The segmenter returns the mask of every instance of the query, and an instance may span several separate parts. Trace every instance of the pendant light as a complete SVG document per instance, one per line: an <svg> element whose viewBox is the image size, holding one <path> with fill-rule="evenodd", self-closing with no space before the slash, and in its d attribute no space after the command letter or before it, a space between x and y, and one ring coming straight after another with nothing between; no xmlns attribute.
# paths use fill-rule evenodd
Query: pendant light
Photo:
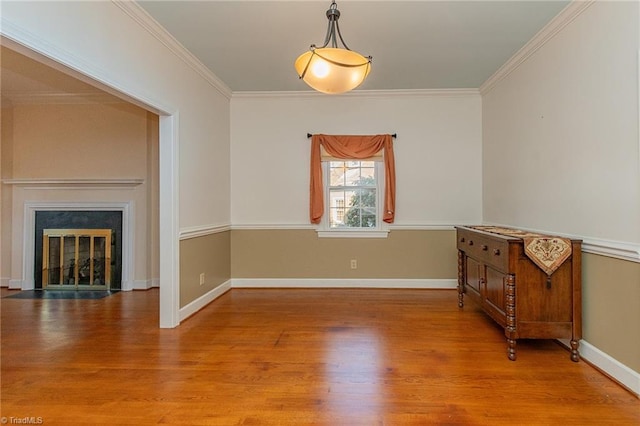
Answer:
<svg viewBox="0 0 640 426"><path fill-rule="evenodd" d="M366 57L349 49L343 39L338 24L340 13L334 0L326 14L329 22L324 43L321 47L311 44L310 50L299 56L295 62L295 68L300 79L317 91L330 94L336 94L349 91L360 85L370 73L372 56ZM343 48L338 47L336 34L342 44Z"/></svg>

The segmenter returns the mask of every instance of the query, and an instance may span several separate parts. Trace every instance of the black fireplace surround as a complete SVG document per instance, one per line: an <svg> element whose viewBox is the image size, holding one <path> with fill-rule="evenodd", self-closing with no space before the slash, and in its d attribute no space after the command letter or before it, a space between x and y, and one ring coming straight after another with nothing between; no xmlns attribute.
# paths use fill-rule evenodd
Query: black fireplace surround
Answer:
<svg viewBox="0 0 640 426"><path fill-rule="evenodd" d="M42 289L43 239L43 229L112 229L111 274L110 290L120 290L122 281L122 211L35 211L35 248L34 277L35 289Z"/></svg>

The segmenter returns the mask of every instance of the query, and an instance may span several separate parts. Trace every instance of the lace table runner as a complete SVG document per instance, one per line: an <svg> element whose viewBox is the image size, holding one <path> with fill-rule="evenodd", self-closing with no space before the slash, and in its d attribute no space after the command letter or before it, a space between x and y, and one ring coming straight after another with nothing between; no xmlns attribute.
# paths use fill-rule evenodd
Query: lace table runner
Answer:
<svg viewBox="0 0 640 426"><path fill-rule="evenodd" d="M572 247L569 239L544 235L516 229L493 226L471 226L471 228L487 232L499 234L523 239L525 254L539 267L549 276L559 268L572 254Z"/></svg>

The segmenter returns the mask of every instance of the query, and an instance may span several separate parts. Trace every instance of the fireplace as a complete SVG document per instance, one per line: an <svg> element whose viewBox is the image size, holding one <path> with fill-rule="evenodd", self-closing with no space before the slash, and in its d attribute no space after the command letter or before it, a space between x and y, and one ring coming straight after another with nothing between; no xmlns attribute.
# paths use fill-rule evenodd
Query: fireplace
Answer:
<svg viewBox="0 0 640 426"><path fill-rule="evenodd" d="M122 286L122 211L35 211L34 285L35 289L71 289L75 290L94 289L120 290Z"/></svg>
<svg viewBox="0 0 640 426"><path fill-rule="evenodd" d="M43 229L42 259L42 289L53 289L101 289L109 290L111 282L111 270L114 265L111 260L113 230L109 229Z"/></svg>

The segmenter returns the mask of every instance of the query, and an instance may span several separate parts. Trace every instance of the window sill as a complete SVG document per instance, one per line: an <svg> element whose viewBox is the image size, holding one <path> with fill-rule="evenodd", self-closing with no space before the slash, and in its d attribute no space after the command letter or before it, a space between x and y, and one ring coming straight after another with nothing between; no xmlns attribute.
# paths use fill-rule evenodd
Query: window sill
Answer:
<svg viewBox="0 0 640 426"><path fill-rule="evenodd" d="M389 230L377 230L373 231L357 230L345 231L347 230L317 230L318 237L321 238L387 238Z"/></svg>

